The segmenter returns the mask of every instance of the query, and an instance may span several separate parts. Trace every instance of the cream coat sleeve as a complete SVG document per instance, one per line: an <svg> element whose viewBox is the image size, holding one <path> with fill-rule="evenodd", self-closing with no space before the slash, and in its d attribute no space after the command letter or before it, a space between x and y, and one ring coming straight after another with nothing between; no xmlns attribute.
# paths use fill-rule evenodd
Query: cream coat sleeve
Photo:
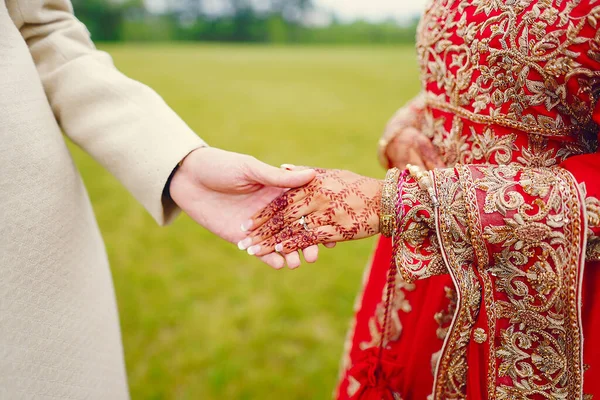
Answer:
<svg viewBox="0 0 600 400"><path fill-rule="evenodd" d="M123 75L114 67L111 57L106 53L96 49L85 26L74 15L70 0L7 0L7 5L12 18L28 45L54 114L65 134L97 160L123 183L127 188L161 225L167 223L178 213L176 207L169 203L163 204L162 193L166 182L173 169L189 152L205 144L167 105L152 89Z"/></svg>

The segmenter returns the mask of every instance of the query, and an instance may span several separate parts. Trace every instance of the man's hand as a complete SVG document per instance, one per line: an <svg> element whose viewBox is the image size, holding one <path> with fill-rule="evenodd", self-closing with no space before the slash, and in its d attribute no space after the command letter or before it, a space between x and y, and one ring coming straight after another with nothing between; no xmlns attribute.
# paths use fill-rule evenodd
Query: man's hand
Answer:
<svg viewBox="0 0 600 400"><path fill-rule="evenodd" d="M173 177L169 189L171 197L178 206L199 224L225 240L236 244L247 235L241 229L248 230L252 229L250 218L287 190L303 186L312 181L316 175L315 170L290 171L273 167L261 162L250 156L225 151L213 148L202 148L194 151L187 156ZM280 254L272 253L262 256L262 260L271 266L278 269L284 266L284 259ZM318 246L313 246L303 252L307 262L315 262L318 256ZM285 256L289 267L297 267L301 263L297 252ZM245 249L242 242L238 247Z"/></svg>

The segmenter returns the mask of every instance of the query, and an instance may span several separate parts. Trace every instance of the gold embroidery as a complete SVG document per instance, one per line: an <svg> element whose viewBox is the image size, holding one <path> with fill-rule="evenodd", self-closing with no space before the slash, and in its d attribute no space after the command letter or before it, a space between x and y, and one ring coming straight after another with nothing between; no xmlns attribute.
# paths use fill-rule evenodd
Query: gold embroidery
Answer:
<svg viewBox="0 0 600 400"><path fill-rule="evenodd" d="M437 0L430 5L420 23L417 38L417 46L427 107L423 111L422 129L439 150L447 166L472 163L493 163L501 165L515 162L532 167L551 167L573 155L595 152L598 146L596 135L598 128L591 117L600 92L600 67L580 59L584 54L600 64L600 31L596 28L600 15L600 6L560 0ZM526 137L530 143L515 145L519 137Z"/></svg>
<svg viewBox="0 0 600 400"><path fill-rule="evenodd" d="M486 332L483 328L476 328L473 334L474 341L479 344L480 344L484 343L487 339L488 336Z"/></svg>
<svg viewBox="0 0 600 400"><path fill-rule="evenodd" d="M438 325L436 332L437 339L445 340L456 311L457 301L457 293L454 288L444 287L445 296L448 301L447 307L443 310L438 312L434 315L434 319ZM431 372L434 377L436 373L436 368L443 350L441 348L440 350L432 354L430 364L431 362Z"/></svg>
<svg viewBox="0 0 600 400"><path fill-rule="evenodd" d="M591 261L600 261L600 237L597 236L592 228L600 228L600 200L592 196L587 196L587 189L585 183L581 183L579 186L582 194L585 198L586 212L588 224L588 232L587 230L588 240L586 250L586 260Z"/></svg>
<svg viewBox="0 0 600 400"><path fill-rule="evenodd" d="M437 211L443 214L438 218L441 232L441 239L450 272L458 291L456 312L437 365L434 386L435 398L442 399L450 398L459 399L466 398L466 380L468 367L466 358L471 329L476 319L481 301L481 287L472 267L474 257L473 250L467 228L467 215L465 211L465 204L458 180L453 170L436 170L434 174L440 206ZM464 210L458 214L455 210L459 208Z"/></svg>
<svg viewBox="0 0 600 400"><path fill-rule="evenodd" d="M457 298L456 289L448 287L444 287L445 296L448 301L448 307L442 311L438 312L434 315L434 319L438 325L438 327L436 330L436 335L438 339L443 340L446 338L449 328L456 310Z"/></svg>
<svg viewBox="0 0 600 400"><path fill-rule="evenodd" d="M551 398L579 398L581 389L580 328L578 322L577 290L581 272L578 268L580 258L582 217L577 187L570 174L561 169L530 169L511 165L506 167L488 166L458 168L469 216L468 225L477 262L483 283L483 305L488 315L488 327L492 333L500 318L507 327L499 330L500 346L495 350L493 340L488 340L491 352L501 361L496 376L494 359L490 360L489 368L488 397L494 399L526 398L542 393ZM452 363L444 364L443 360L455 360L457 350L464 346L454 343L471 330L472 320L460 320L460 315L475 316L480 307L468 309L472 302L459 301L459 309L441 358L436 379L436 398L460 397L465 393L462 385L448 385L448 382L463 382L466 378L466 370L452 369ZM468 258L458 261L454 256L457 244L457 232L448 227L453 215L445 210L448 200L445 195L440 210L439 229L450 272L454 276L460 296L476 297L471 289L472 278L457 275L469 264ZM476 191L484 192L483 205L484 214L501 215L500 219L487 217L483 235L477 234L480 223ZM490 260L480 241L481 236L490 244L501 246L502 250ZM440 195L447 190L446 175L436 170L436 181ZM484 332L474 331L474 340L478 343L485 343ZM496 382L492 377L509 377L512 384ZM507 297L492 298L494 287L496 292L503 292ZM535 199L526 202L519 190ZM465 372L465 377L458 377L456 372ZM477 175L474 180L469 178L471 174Z"/></svg>
<svg viewBox="0 0 600 400"><path fill-rule="evenodd" d="M483 239L482 225L480 218L479 207L476 194L476 184L467 166L462 166L457 170L463 192L465 193L465 205L469 216L468 223L468 231L470 235L472 245L474 249L476 266L483 285L483 302L486 307L488 332L496 332L496 313L494 305L493 307L494 296L492 280L489 274L484 273L488 263L489 256L486 245ZM494 360L490 358L487 368L487 376L496 376L496 364ZM488 354L494 354L495 350L495 340L488 340ZM488 385L488 398L493 399L495 395L493 385Z"/></svg>
<svg viewBox="0 0 600 400"><path fill-rule="evenodd" d="M500 126L519 131L551 137L578 135L586 136L597 131L591 117L595 103L594 84L600 73L579 61L580 54L586 53L594 59L600 60L600 43L595 21L600 17L600 8L585 4L578 8L580 2L564 2L560 0L440 0L433 2L424 15L419 26L417 48L421 66L423 87L428 89L426 101L429 107L445 111L478 124ZM555 116L548 116L550 110Z"/></svg>
<svg viewBox="0 0 600 400"><path fill-rule="evenodd" d="M402 199L406 212L399 224L402 233L401 238L400 251L395 256L399 272L403 279L408 282L443 273L447 270L440 255L438 242L434 232L433 209L431 199L427 192L420 189L419 185L412 177L408 177L403 186ZM464 215L464 211L457 207L456 212Z"/></svg>
<svg viewBox="0 0 600 400"><path fill-rule="evenodd" d="M600 227L600 200L594 197L586 197L586 208L588 219L588 223L590 227Z"/></svg>

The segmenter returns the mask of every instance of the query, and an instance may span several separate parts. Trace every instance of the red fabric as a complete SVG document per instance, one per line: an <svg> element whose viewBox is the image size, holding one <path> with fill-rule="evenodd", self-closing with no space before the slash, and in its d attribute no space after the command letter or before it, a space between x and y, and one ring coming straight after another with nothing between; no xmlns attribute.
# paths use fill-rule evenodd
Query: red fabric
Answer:
<svg viewBox="0 0 600 400"><path fill-rule="evenodd" d="M358 391L352 397L353 400L394 400L394 396L395 388L399 386L403 372L402 362L397 359L397 354L377 347L372 347L360 353L360 354L353 366L348 374L362 384Z"/></svg>
<svg viewBox="0 0 600 400"><path fill-rule="evenodd" d="M413 308L410 312L398 312L404 329L400 340L392 343L385 353L392 354L403 368L403 372L392 382L391 389L401 394L403 400L412 399L425 399L430 394L433 383L433 378L431 360L432 355L441 349L443 341L437 338L436 333L438 326L433 317L433 313L424 312L420 305L429 306L425 309L435 309L434 313L448 307L448 300L445 296L444 287L454 287L450 275L443 275L416 282L414 291L404 291L406 298ZM370 341L369 320L375 313L375 309L380 302L386 281L390 258L392 254L391 245L391 240L382 237L376 250L368 280L364 289L364 293L361 305L356 315L356 325L352 339L352 347L349 355L352 361L352 367L356 364L358 359L365 357L364 352L360 347L361 343ZM344 372L344 376L337 390L336 399L354 399L347 394L351 369Z"/></svg>

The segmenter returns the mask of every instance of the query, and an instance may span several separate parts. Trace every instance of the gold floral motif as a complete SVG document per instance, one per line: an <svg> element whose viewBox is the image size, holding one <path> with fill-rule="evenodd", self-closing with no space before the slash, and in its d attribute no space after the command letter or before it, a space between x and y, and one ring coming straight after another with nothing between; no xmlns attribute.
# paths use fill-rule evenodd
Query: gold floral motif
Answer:
<svg viewBox="0 0 600 400"><path fill-rule="evenodd" d="M484 343L487 339L488 336L486 332L483 328L478 328L476 329L475 330L473 336L475 342L479 344L480 344Z"/></svg>
<svg viewBox="0 0 600 400"><path fill-rule="evenodd" d="M473 156L473 160L480 160L486 163L491 163L501 165L509 164L513 158L513 151L517 149L515 143L517 135L513 133L508 135L499 137L495 135L493 130L489 127L485 127L483 133L478 133L473 126L469 127L473 144L471 147L471 151Z"/></svg>
<svg viewBox="0 0 600 400"><path fill-rule="evenodd" d="M600 227L600 200L592 196L588 196L585 201L586 203L586 210L588 222L589 228Z"/></svg>

